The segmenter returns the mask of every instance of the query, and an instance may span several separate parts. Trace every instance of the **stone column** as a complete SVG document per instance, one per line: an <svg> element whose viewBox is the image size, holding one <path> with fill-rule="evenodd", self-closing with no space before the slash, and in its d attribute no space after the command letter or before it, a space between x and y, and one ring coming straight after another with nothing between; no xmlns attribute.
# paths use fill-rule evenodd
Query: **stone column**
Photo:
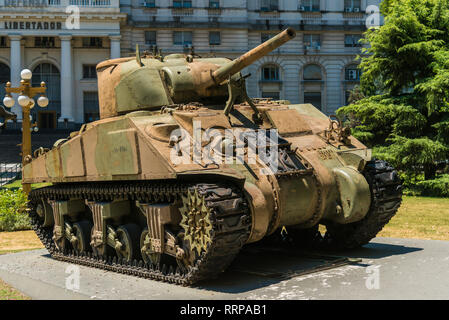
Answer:
<svg viewBox="0 0 449 320"><path fill-rule="evenodd" d="M121 36L119 35L111 35L113 36L109 36L110 40L110 58L113 59L119 58L121 57L121 53L120 42Z"/></svg>
<svg viewBox="0 0 449 320"><path fill-rule="evenodd" d="M335 114L337 109L341 107L342 97L342 68L344 68L343 63L337 60L329 60L325 64L327 78L326 79L326 85L323 91L323 106L327 107L322 110L328 115Z"/></svg>
<svg viewBox="0 0 449 320"><path fill-rule="evenodd" d="M15 87L19 86L21 78L20 75L22 69L21 60L21 35L10 35L10 77L12 86ZM22 111L20 105L19 106L16 99L18 95L13 95L16 101L14 106L11 111L17 115L17 120L21 121L22 117Z"/></svg>
<svg viewBox="0 0 449 320"><path fill-rule="evenodd" d="M58 122L64 122L66 118L68 122L74 122L73 113L73 89L72 82L73 72L72 68L71 35L60 35L61 43L61 115Z"/></svg>
<svg viewBox="0 0 449 320"><path fill-rule="evenodd" d="M367 4L367 0L361 0L361 12L365 12L368 5Z"/></svg>

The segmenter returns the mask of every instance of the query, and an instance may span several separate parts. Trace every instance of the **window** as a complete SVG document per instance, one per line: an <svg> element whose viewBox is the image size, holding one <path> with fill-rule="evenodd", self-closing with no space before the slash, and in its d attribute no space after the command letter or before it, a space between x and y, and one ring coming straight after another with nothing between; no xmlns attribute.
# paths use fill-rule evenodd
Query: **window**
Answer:
<svg viewBox="0 0 449 320"><path fill-rule="evenodd" d="M354 34L352 35L345 35L345 47L361 47L362 45L359 41L363 38L361 37L363 36Z"/></svg>
<svg viewBox="0 0 449 320"><path fill-rule="evenodd" d="M273 37L274 35L275 34L266 33L262 33L261 36L261 43L263 43L267 41Z"/></svg>
<svg viewBox="0 0 449 320"><path fill-rule="evenodd" d="M143 1L142 6L149 8L154 8L156 7L155 2L155 0L144 0L144 3Z"/></svg>
<svg viewBox="0 0 449 320"><path fill-rule="evenodd" d="M313 65L309 65L304 68L303 76L303 80L322 80L322 78L321 67L317 65L311 64Z"/></svg>
<svg viewBox="0 0 449 320"><path fill-rule="evenodd" d="M305 34L303 39L304 45L306 49L311 49L320 50L321 46L321 39L320 34Z"/></svg>
<svg viewBox="0 0 449 320"><path fill-rule="evenodd" d="M277 66L273 65L267 65L262 68L261 79L263 81L279 81L280 79L279 73L279 69Z"/></svg>
<svg viewBox="0 0 449 320"><path fill-rule="evenodd" d="M32 79L32 86L39 86L43 80L46 84L47 89L46 91L46 95L50 101L49 105L44 109L46 110L56 112L55 116L58 117L60 116L56 115L61 113L61 80L60 73L57 67L50 63L41 63L35 67L32 71L33 76ZM54 121L49 119L44 118L47 116L41 116L37 116L39 128L43 128L46 126L54 127ZM38 112L36 108L33 108L34 112ZM40 117L45 117L41 119L39 119Z"/></svg>
<svg viewBox="0 0 449 320"><path fill-rule="evenodd" d="M5 83L6 85L6 82L10 81L10 67L3 63L0 63L0 83ZM2 87L2 86L0 87L1 89Z"/></svg>
<svg viewBox="0 0 449 320"><path fill-rule="evenodd" d="M307 104L312 104L312 105L320 110L322 109L322 101L321 92L305 92L304 95L304 103Z"/></svg>
<svg viewBox="0 0 449 320"><path fill-rule="evenodd" d="M312 12L319 12L320 10L320 0L301 0L299 6L299 11Z"/></svg>
<svg viewBox="0 0 449 320"><path fill-rule="evenodd" d="M54 48L55 46L55 38L53 37L35 37L35 47L44 48Z"/></svg>
<svg viewBox="0 0 449 320"><path fill-rule="evenodd" d="M156 45L157 43L156 37L157 35L156 31L145 31L145 44L150 45Z"/></svg>
<svg viewBox="0 0 449 320"><path fill-rule="evenodd" d="M354 65L346 67L345 72L345 80L348 81L360 81L361 71L362 70L358 69L357 65Z"/></svg>
<svg viewBox="0 0 449 320"><path fill-rule="evenodd" d="M83 92L84 117L84 121L85 123L94 121L99 120L99 110L98 93L96 92Z"/></svg>
<svg viewBox="0 0 449 320"><path fill-rule="evenodd" d="M190 31L174 31L173 34L173 41L174 45L192 45L192 32Z"/></svg>
<svg viewBox="0 0 449 320"><path fill-rule="evenodd" d="M83 38L83 47L98 47L96 48L102 47L102 38L96 37L85 37L87 38Z"/></svg>
<svg viewBox="0 0 449 320"><path fill-rule="evenodd" d="M83 79L96 79L97 77L96 70L96 66L94 65L83 65Z"/></svg>
<svg viewBox="0 0 449 320"><path fill-rule="evenodd" d="M262 91L262 98L270 98L274 100L280 100L280 93L278 92L270 92Z"/></svg>
<svg viewBox="0 0 449 320"><path fill-rule="evenodd" d="M10 81L10 67L5 64L0 62L0 97L2 97L2 99L5 95L5 87L6 83Z"/></svg>
<svg viewBox="0 0 449 320"><path fill-rule="evenodd" d="M220 45L221 43L221 33L217 31L212 31L214 32L209 32L209 44L212 45Z"/></svg>
<svg viewBox="0 0 449 320"><path fill-rule="evenodd" d="M192 8L192 1L190 0L173 0L173 7L176 8Z"/></svg>
<svg viewBox="0 0 449 320"><path fill-rule="evenodd" d="M1 38L0 36L0 47L6 47L7 45L6 37L2 36Z"/></svg>
<svg viewBox="0 0 449 320"><path fill-rule="evenodd" d="M345 0L345 12L360 12L361 6L361 0Z"/></svg>
<svg viewBox="0 0 449 320"><path fill-rule="evenodd" d="M220 6L220 1L218 0L210 0L209 3L209 8L219 8Z"/></svg>
<svg viewBox="0 0 449 320"><path fill-rule="evenodd" d="M263 11L269 12L272 11L278 11L278 0L261 0L261 6L260 10Z"/></svg>

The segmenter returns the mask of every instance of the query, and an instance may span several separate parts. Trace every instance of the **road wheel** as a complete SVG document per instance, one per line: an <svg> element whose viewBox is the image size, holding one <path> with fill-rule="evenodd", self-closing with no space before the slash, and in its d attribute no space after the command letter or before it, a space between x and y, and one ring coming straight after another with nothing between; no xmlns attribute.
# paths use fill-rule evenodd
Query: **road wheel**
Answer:
<svg viewBox="0 0 449 320"><path fill-rule="evenodd" d="M73 247L74 250L78 253L84 252L88 252L92 251L92 249L90 245L90 236L93 225L90 221L84 220L73 224L73 232L75 236L77 239L76 243Z"/></svg>
<svg viewBox="0 0 449 320"><path fill-rule="evenodd" d="M118 240L121 244L121 248L116 248L117 256L122 259L128 262L132 261L134 259L140 259L140 242L141 230L139 226L135 224L127 224L119 227L116 232Z"/></svg>

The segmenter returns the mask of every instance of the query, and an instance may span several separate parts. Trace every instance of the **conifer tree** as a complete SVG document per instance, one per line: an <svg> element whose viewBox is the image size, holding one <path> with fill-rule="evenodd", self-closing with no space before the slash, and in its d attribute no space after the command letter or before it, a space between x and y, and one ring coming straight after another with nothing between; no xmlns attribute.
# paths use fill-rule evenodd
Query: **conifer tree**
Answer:
<svg viewBox="0 0 449 320"><path fill-rule="evenodd" d="M385 22L381 27L368 30L365 34L365 41L369 44L362 54L360 67L362 72L360 88L366 97L338 110L338 114L350 119L354 125L353 134L374 149L375 156L385 159L410 176L422 171L426 180L435 178L438 163L448 160L449 152L449 0L383 0L381 10Z"/></svg>

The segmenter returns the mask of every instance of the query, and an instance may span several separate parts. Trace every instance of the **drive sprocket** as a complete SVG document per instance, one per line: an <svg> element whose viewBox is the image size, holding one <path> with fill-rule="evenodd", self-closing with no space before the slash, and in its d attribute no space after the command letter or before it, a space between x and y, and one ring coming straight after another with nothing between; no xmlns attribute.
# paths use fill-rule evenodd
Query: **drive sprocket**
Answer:
<svg viewBox="0 0 449 320"><path fill-rule="evenodd" d="M208 246L211 242L211 238L212 224L210 219L211 217L211 209L206 204L204 195L199 195L198 190L194 188L190 188L188 191L186 196L182 196L183 205L179 210L182 216L182 219L180 225L183 229L184 237L184 241L187 242L191 252L196 251L197 255L200 256L202 252L206 251Z"/></svg>

